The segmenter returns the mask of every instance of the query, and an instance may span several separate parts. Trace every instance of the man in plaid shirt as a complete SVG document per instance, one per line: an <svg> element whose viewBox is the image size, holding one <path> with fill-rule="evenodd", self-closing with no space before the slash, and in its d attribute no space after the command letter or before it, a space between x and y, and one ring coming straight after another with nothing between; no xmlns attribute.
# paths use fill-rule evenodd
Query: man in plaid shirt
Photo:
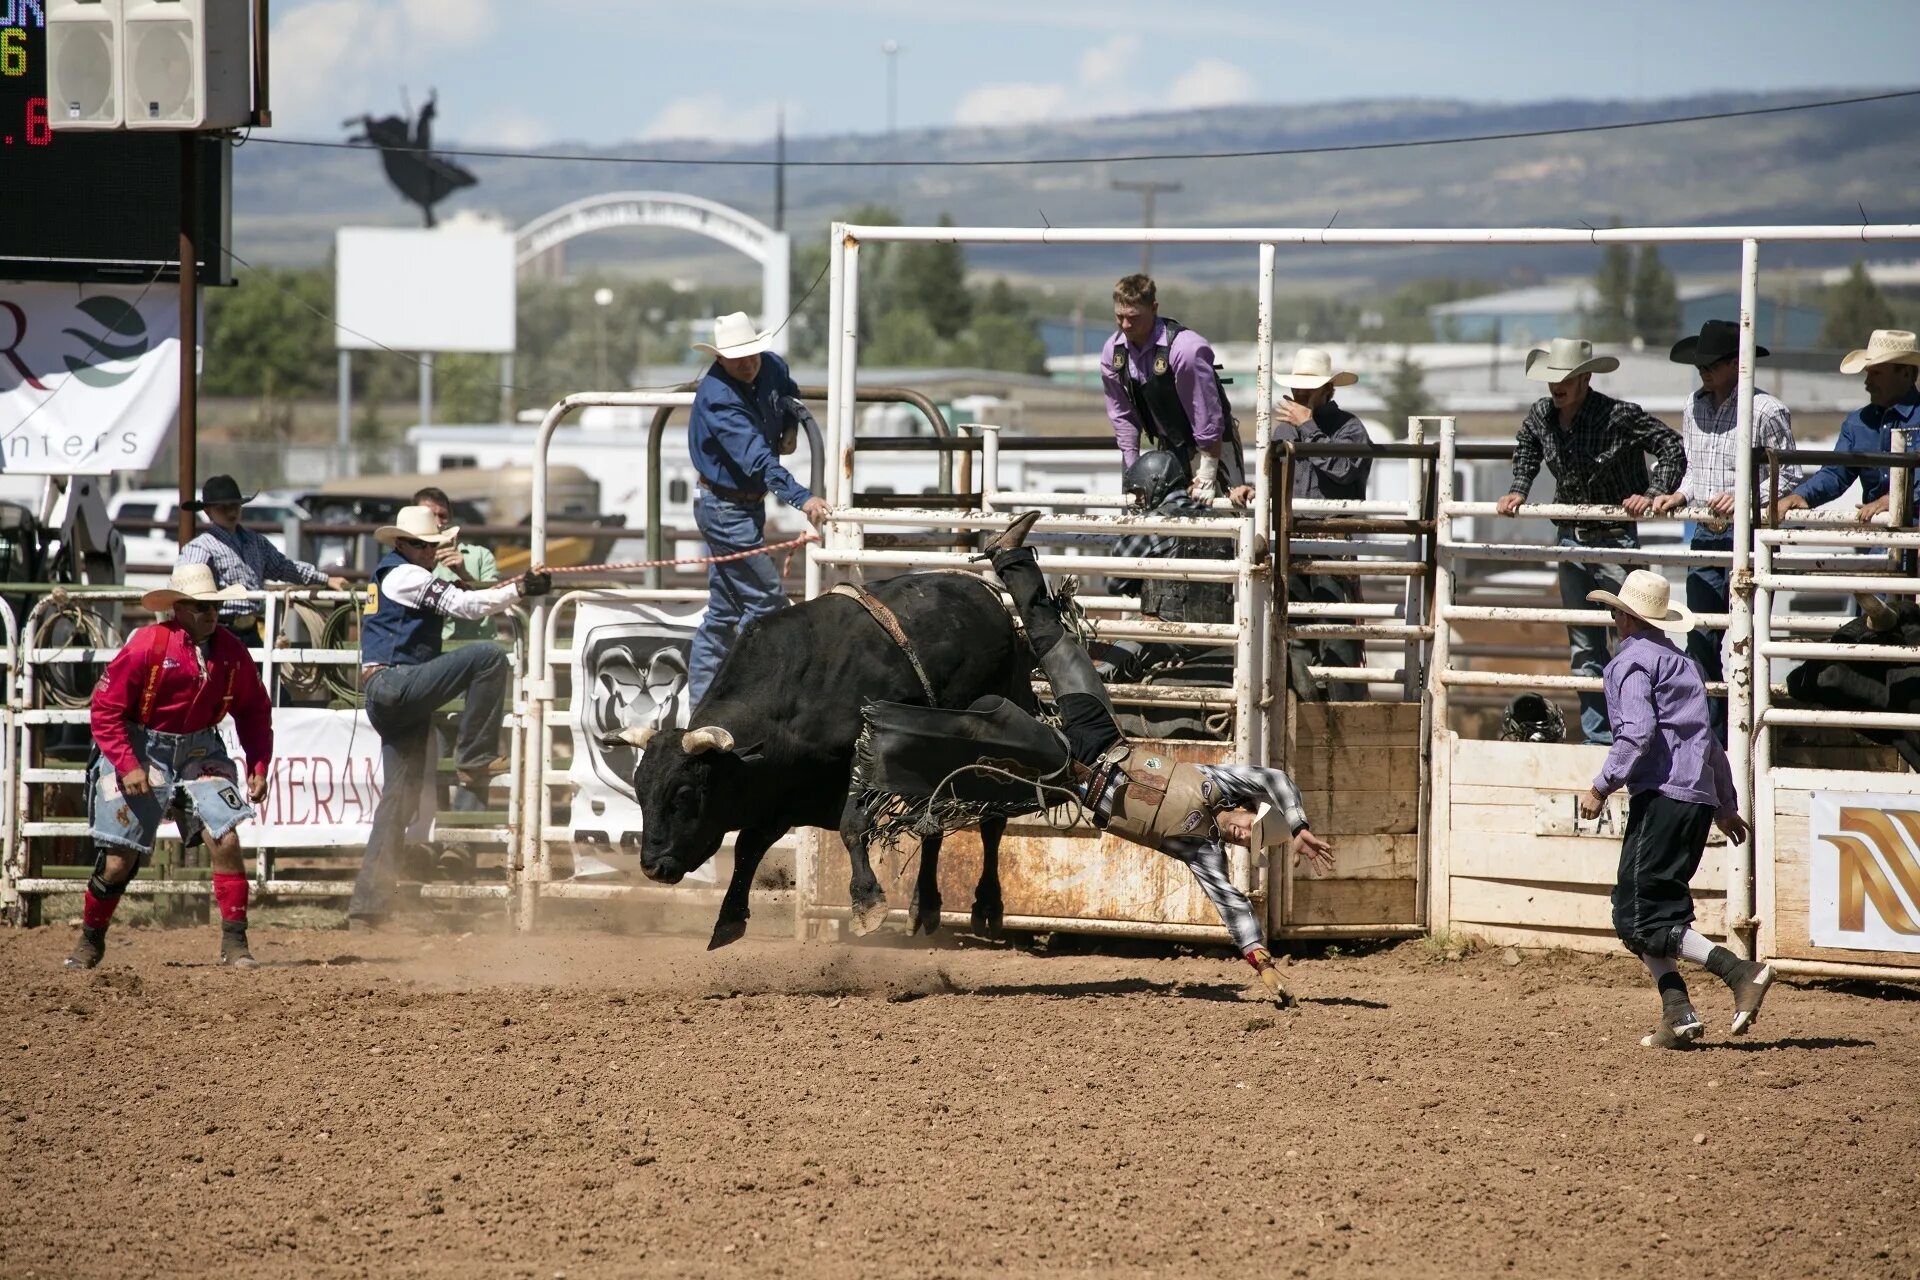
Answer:
<svg viewBox="0 0 1920 1280"><path fill-rule="evenodd" d="M220 588L236 586L252 591L261 591L267 582L289 582L345 589L346 579L330 576L312 565L290 559L263 536L240 525L245 501L237 482L229 475L216 475L208 478L199 501L182 504L185 510L204 513L210 525L179 551L178 564L208 564ZM243 598L222 604L218 621L250 647L260 647L261 602Z"/></svg>
<svg viewBox="0 0 1920 1280"><path fill-rule="evenodd" d="M1729 564L1690 566L1686 580L1687 608L1696 613L1725 613L1729 607L1729 580L1737 457L1738 324L1723 320L1707 320L1699 335L1682 338L1671 350L1671 361L1696 367L1702 384L1683 410L1682 435L1687 461L1686 478L1680 490L1654 501L1654 514L1665 515L1685 505L1706 505L1723 520L1695 524L1690 541L1691 549L1728 555ZM1779 399L1754 389L1751 444L1759 448L1792 449L1795 444L1788 407ZM1696 626L1687 636L1686 649L1710 683L1723 679L1722 632ZM1715 696L1709 700L1711 726L1722 747L1726 746L1726 699ZM1801 468L1783 465L1781 478L1789 488L1799 484ZM1755 346L1755 358L1768 356L1766 347Z"/></svg>
<svg viewBox="0 0 1920 1280"><path fill-rule="evenodd" d="M1544 464L1555 478L1557 503L1619 505L1635 518L1648 514L1655 498L1677 491L1686 472L1686 454L1679 435L1636 404L1619 401L1591 389L1591 374L1618 369L1617 358L1593 355L1590 341L1556 338L1549 347L1529 352L1524 376L1548 384L1548 396L1536 402L1518 431L1510 492L1496 504L1500 515L1516 516ZM1588 593L1597 590L1619 591L1633 565L1561 561L1557 570L1563 608L1585 609ZM1629 523L1555 520L1561 547L1637 548L1636 529ZM1572 672L1601 679L1611 652L1607 626L1569 626ZM1601 691L1580 692L1582 733L1589 744L1610 745L1613 739ZM1656 461L1650 480L1646 459L1650 453Z"/></svg>

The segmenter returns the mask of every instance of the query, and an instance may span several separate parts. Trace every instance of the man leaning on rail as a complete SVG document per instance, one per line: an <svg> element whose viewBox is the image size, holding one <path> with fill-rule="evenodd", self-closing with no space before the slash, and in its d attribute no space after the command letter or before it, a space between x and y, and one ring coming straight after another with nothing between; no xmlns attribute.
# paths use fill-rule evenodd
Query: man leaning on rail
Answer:
<svg viewBox="0 0 1920 1280"><path fill-rule="evenodd" d="M1616 357L1594 355L1590 341L1556 338L1548 347L1532 350L1526 358L1525 377L1547 383L1548 395L1535 403L1519 428L1514 452L1511 491L1496 503L1500 515L1515 516L1544 465L1555 477L1557 504L1620 505L1634 518L1648 514L1655 499L1678 490L1686 470L1686 455L1680 436L1637 404L1614 399L1591 388L1592 375L1618 369ZM1587 593L1599 589L1619 590L1630 568L1625 564L1561 561L1557 569L1562 608L1585 609ZM1631 522L1555 520L1560 547L1637 548L1639 539ZM1610 653L1606 626L1569 626L1572 673L1601 679ZM1589 744L1608 745L1612 739L1604 701L1600 692L1580 692L1582 733ZM1646 459L1650 454L1656 459L1650 479Z"/></svg>
<svg viewBox="0 0 1920 1280"><path fill-rule="evenodd" d="M205 514L210 524L179 551L178 564L207 564L220 587L237 587L247 591L261 591L268 582L286 582L346 589L346 579L329 575L313 565L288 558L264 536L242 526L243 507L252 495L243 495L235 479L228 475L213 475L204 483L200 500L183 503L183 510ZM220 622L250 647L261 647L261 602L240 598L221 605Z"/></svg>
<svg viewBox="0 0 1920 1280"><path fill-rule="evenodd" d="M1846 452L1899 452L1892 435L1895 429L1920 427L1920 390L1916 390L1916 378L1920 373L1920 345L1912 331L1874 330L1866 347L1849 353L1839 364L1841 373L1862 373L1869 402L1844 420L1835 449ZM1858 479L1864 504L1856 514L1865 523L1889 508L1890 473L1886 467L1856 467L1835 463L1817 471L1776 503L1775 522L1779 523L1789 511L1819 507L1840 498ZM1920 470L1914 474L1915 491L1920 494Z"/></svg>
<svg viewBox="0 0 1920 1280"><path fill-rule="evenodd" d="M81 936L64 966L90 970L102 961L108 925L129 882L152 849L159 823L170 813L177 821L183 846L203 839L211 856L213 893L222 917L221 965L254 968L247 940L248 887L237 828L265 798L273 745L272 712L258 669L241 641L215 621L218 605L243 596L244 587L218 587L208 565L177 565L165 589L148 592L141 601L159 620L134 632L107 667L93 695L90 717L96 752L88 770L88 820L96 861L83 898ZM239 774L218 733L219 722L232 714L248 771L246 800L239 793Z"/></svg>
<svg viewBox="0 0 1920 1280"><path fill-rule="evenodd" d="M493 776L508 771L509 763L497 755L502 707L509 674L507 653L494 641L476 640L443 655L444 626L447 619L478 619L507 611L523 597L545 595L552 589L550 575L531 572L511 583L472 591L435 576L436 550L456 541L459 527L442 528L434 513L424 506L407 506L375 536L391 550L374 566L361 629L362 684L368 720L381 738L383 786L348 910L350 924L379 925L388 916L395 885L395 861L407 826L417 808L426 771L435 713L447 701L463 698L454 754L458 786L482 804Z"/></svg>
<svg viewBox="0 0 1920 1280"><path fill-rule="evenodd" d="M1101 375L1106 408L1125 471L1142 455L1142 442L1178 453L1190 476L1190 494L1205 501L1246 484L1237 429L1211 347L1203 336L1158 313L1156 283L1144 274L1133 274L1118 280L1113 292L1116 331L1102 348Z"/></svg>
<svg viewBox="0 0 1920 1280"><path fill-rule="evenodd" d="M1690 565L1686 580L1687 607L1695 613L1726 613L1729 607L1729 581L1738 443L1734 434L1737 423L1739 327L1727 320L1706 320L1699 334L1681 338L1669 352L1672 362L1694 366L1702 383L1683 409L1681 433L1688 462L1682 489L1655 500L1652 513L1663 516L1687 505L1706 505L1719 519L1695 524L1690 537L1690 549L1721 557L1721 563ZM1754 447L1789 450L1795 447L1790 412L1784 403L1756 387L1753 392L1751 443ZM1687 636L1686 651L1699 665L1706 682L1723 680L1722 632L1696 626ZM1726 745L1727 703L1716 697L1709 704L1715 736L1722 747ZM1798 483L1798 468L1788 467L1782 473L1789 483ZM1765 346L1755 346L1755 359L1769 355Z"/></svg>
<svg viewBox="0 0 1920 1280"><path fill-rule="evenodd" d="M695 520L713 557L725 557L765 546L765 500L769 491L819 527L828 513L827 503L804 488L778 460L795 446L789 424L805 411L784 359L770 350L772 333L758 333L744 311L716 318L713 343L695 343L696 349L715 358L698 387L689 422L688 447L702 490L694 505ZM689 646L689 705L698 704L742 628L752 620L789 604L774 560L763 553L710 564L708 609Z"/></svg>

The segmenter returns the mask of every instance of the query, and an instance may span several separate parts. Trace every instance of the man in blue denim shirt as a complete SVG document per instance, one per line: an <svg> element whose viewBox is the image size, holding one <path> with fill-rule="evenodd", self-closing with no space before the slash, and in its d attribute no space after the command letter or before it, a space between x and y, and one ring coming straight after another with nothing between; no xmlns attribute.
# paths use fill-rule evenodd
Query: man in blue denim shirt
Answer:
<svg viewBox="0 0 1920 1280"><path fill-rule="evenodd" d="M695 348L716 358L697 390L688 433L689 451L703 491L695 501L695 520L713 556L723 556L764 546L766 493L771 492L819 526L828 512L827 504L797 482L778 460L789 399L799 396L785 361L769 351L771 334L757 334L747 314L739 312L717 318L713 344L699 343ZM769 556L760 555L709 565L709 600L704 620L693 638L689 659L689 701L697 706L742 627L753 619L788 605L777 566Z"/></svg>
<svg viewBox="0 0 1920 1280"><path fill-rule="evenodd" d="M1895 452L1900 449L1891 436L1894 429L1920 427L1920 390L1916 390L1916 375L1920 375L1920 345L1911 331L1875 330L1866 348L1849 353L1840 364L1841 373L1863 373L1869 403L1850 415L1843 423L1836 446L1838 451ZM1864 524L1889 507L1889 473L1886 468L1854 467L1836 464L1824 467L1779 500L1774 516L1777 524L1788 511L1818 507L1837 499L1859 480L1864 503L1857 515Z"/></svg>

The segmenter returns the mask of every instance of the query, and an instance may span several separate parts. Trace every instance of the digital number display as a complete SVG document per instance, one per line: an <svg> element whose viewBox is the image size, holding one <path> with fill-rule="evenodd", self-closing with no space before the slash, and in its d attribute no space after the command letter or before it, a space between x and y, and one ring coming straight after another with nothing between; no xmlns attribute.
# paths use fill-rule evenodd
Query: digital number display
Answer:
<svg viewBox="0 0 1920 1280"><path fill-rule="evenodd" d="M45 0L0 0L0 279L128 282L177 278L182 135L163 131L55 132L50 126L47 89ZM219 248L227 222L229 147L220 137L199 138L200 279L207 283L225 283L232 274Z"/></svg>

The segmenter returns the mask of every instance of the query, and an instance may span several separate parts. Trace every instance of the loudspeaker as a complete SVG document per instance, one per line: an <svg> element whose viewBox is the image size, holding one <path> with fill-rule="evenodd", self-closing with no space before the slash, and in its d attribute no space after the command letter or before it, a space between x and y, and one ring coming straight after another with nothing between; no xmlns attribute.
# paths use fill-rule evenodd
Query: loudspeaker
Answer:
<svg viewBox="0 0 1920 1280"><path fill-rule="evenodd" d="M208 130L242 126L251 119L251 5L248 0L123 0L122 57L126 128L131 129Z"/></svg>
<svg viewBox="0 0 1920 1280"><path fill-rule="evenodd" d="M48 121L53 130L93 130L121 128L124 115L121 103L121 34L122 0L45 0Z"/></svg>

